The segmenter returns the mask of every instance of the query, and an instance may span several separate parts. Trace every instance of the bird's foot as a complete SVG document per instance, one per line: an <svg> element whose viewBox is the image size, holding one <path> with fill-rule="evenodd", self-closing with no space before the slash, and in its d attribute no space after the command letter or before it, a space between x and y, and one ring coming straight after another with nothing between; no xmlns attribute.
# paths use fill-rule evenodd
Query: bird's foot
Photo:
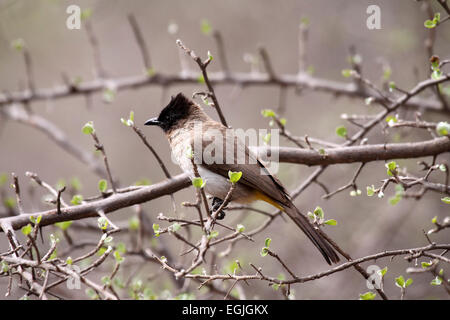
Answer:
<svg viewBox="0 0 450 320"><path fill-rule="evenodd" d="M212 201L212 205L211 214L219 209L223 202L223 200L219 198L215 197L214 197ZM218 220L222 220L225 218L225 214L224 210L221 210L217 215L216 219Z"/></svg>

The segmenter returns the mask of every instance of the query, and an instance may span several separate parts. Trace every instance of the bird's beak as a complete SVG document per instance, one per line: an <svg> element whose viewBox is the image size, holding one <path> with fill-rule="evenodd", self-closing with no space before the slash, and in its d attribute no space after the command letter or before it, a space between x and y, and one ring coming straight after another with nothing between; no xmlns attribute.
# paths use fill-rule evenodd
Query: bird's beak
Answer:
<svg viewBox="0 0 450 320"><path fill-rule="evenodd" d="M159 126L161 122L155 117L155 118L148 119L144 124L145 125L155 125Z"/></svg>

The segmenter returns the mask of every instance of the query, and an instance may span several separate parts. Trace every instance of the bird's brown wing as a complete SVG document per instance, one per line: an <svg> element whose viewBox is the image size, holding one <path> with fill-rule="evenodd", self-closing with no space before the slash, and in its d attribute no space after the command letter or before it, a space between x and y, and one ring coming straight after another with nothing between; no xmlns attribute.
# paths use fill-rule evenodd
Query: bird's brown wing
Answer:
<svg viewBox="0 0 450 320"><path fill-rule="evenodd" d="M291 203L289 195L284 187L278 179L273 175L269 171L253 152L236 136L229 130L222 130L225 138L223 146L223 163L218 163L209 161L203 161L202 166L215 173L228 178L228 171L242 171L242 176L239 182L259 191L279 203L286 206ZM236 159L239 151L245 155L244 161L231 163L227 163L226 159ZM204 135L203 142L204 148L213 141L208 135Z"/></svg>
<svg viewBox="0 0 450 320"><path fill-rule="evenodd" d="M328 264L339 262L339 257L327 241L318 232L308 220L295 206L292 202L287 192L279 180L274 176L270 174L268 170L246 146L238 137L234 136L232 131L227 130L225 141L222 148L222 156L223 162L219 163L211 161L206 161L202 162L202 166L211 171L228 178L228 171L242 171L242 176L239 182L259 191L271 199L279 203L283 207L285 212L306 235L320 251ZM225 163L227 152L229 156L228 159L236 159L238 150L241 150L245 156L245 163ZM209 136L205 133L202 141L204 150L212 142L216 142Z"/></svg>

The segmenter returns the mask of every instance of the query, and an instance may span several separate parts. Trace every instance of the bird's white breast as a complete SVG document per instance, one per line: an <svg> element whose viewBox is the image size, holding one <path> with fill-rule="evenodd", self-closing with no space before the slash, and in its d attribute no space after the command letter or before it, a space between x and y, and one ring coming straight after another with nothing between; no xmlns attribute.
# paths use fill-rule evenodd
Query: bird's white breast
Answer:
<svg viewBox="0 0 450 320"><path fill-rule="evenodd" d="M197 167L199 174L203 180L206 183L204 188L207 193L224 200L231 186L227 178L221 175L217 174L206 168L201 162L202 156L202 150L195 150L193 144L192 130L178 129L172 133L170 141L172 152L172 156L183 171L189 175L191 179L195 177L191 160L188 156L190 151L194 152L194 158L197 159ZM234 199L248 196L249 192L246 187L238 184L233 194Z"/></svg>

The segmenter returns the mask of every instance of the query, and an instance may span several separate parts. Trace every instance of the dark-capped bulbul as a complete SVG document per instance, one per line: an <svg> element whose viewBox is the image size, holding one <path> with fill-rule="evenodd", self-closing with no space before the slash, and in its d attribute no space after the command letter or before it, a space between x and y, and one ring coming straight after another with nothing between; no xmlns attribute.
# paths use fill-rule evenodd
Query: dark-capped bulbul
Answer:
<svg viewBox="0 0 450 320"><path fill-rule="evenodd" d="M319 233L303 214L297 209L283 185L274 175L270 174L266 168L258 158L232 130L213 120L205 113L201 107L179 92L160 113L158 117L147 120L144 125L155 125L161 127L169 141L173 156L183 171L193 178L194 174L191 158L187 154L188 150L194 158L200 175L205 182L205 191L219 201L224 200L230 188L230 183L228 179L228 171L242 172L242 177L236 185L231 197L231 201L242 203L247 203L259 200L264 201L285 212L315 245L329 264L339 262L339 257L329 243ZM211 143L215 144L216 149L213 159L205 159L204 151ZM246 161L238 161L237 156L238 151L243 151ZM216 141L217 135L209 132L221 133L221 141ZM222 161L217 161L217 153L222 153ZM199 141L201 148L196 148Z"/></svg>

